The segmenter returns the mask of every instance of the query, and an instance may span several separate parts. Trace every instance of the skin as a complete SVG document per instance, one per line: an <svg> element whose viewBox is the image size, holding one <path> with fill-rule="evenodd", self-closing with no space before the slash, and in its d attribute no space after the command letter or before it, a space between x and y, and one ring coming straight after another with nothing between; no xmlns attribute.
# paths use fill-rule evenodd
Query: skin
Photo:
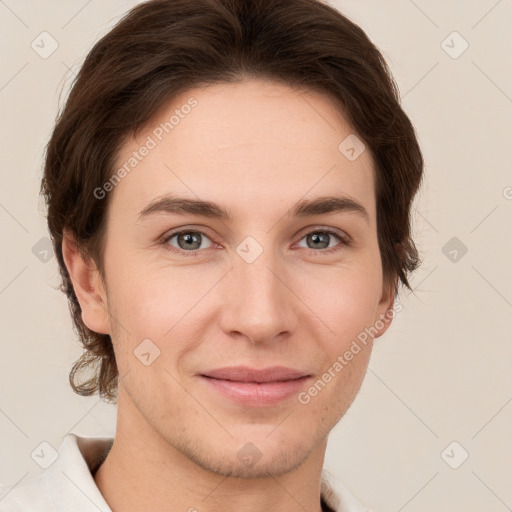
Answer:
<svg viewBox="0 0 512 512"><path fill-rule="evenodd" d="M192 96L199 104L111 191L105 247L105 284L93 264L82 258L68 232L63 243L64 257L88 328L112 336L120 376L116 438L110 453L93 478L114 512L196 510L203 512L231 510L258 512L320 511L320 480L328 434L349 408L361 386L372 349L372 340L305 406L295 396L273 406L256 408L238 405L205 385L196 374L216 368L243 364L259 368L280 364L306 371L318 380L366 327L373 326L393 305L393 293L385 293L377 236L373 160L368 149L351 162L338 149L339 143L353 131L329 97L266 81L253 79L233 84L223 84L190 90L173 98L138 137L127 140L116 160L120 167L154 130ZM233 221L210 219L196 215L159 213L138 221L138 213L154 199L166 193L215 202L233 212ZM320 215L299 219L286 214L297 201L335 194L347 194L368 209L369 221L351 211ZM190 252L186 242L177 237L163 241L175 227L202 231L192 257L166 250L165 246ZM318 250L306 234L329 227L352 236L353 246L346 246L333 235ZM147 367L132 352L147 337L160 349L160 356ZM240 257L235 248L249 235L264 249L252 264ZM260 460L249 468L236 455L250 441L262 452ZM322 253L326 245L340 249L329 254ZM375 335L380 336L389 328L390 320Z"/></svg>

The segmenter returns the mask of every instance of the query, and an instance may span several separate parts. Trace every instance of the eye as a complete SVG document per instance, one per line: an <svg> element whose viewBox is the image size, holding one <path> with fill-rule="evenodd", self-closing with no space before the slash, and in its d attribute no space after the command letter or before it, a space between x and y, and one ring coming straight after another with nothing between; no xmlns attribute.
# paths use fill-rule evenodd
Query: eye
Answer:
<svg viewBox="0 0 512 512"><path fill-rule="evenodd" d="M350 237L335 230L328 228L316 229L308 232L301 240L306 239L306 244L312 244L313 247L306 247L316 251L320 251L322 253L331 253L340 250L344 246L350 246ZM335 245L331 245L330 242L334 238L341 242Z"/></svg>
<svg viewBox="0 0 512 512"><path fill-rule="evenodd" d="M188 256L192 256L196 255L195 251L199 249L206 249L202 243L202 238L210 239L205 234L199 231L191 230L188 231L183 231L171 234L163 240L164 245L167 250L173 250L169 246L173 247L179 252ZM170 243L175 237L178 247L174 247Z"/></svg>

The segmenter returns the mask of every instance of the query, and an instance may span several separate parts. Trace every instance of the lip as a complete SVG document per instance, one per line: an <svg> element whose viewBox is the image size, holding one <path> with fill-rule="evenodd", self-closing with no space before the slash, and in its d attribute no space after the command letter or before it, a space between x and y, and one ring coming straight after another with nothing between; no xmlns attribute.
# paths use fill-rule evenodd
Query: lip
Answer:
<svg viewBox="0 0 512 512"><path fill-rule="evenodd" d="M251 382L233 381L213 378L202 375L200 377L206 384L209 388L234 401L242 405L257 407L274 405L290 397L299 393L304 386L306 381L310 381L310 377L305 377L284 381L260 383Z"/></svg>
<svg viewBox="0 0 512 512"><path fill-rule="evenodd" d="M274 405L300 392L306 382L310 380L311 376L301 371L278 366L260 370L247 367L235 367L218 369L201 374L200 377L210 389L240 404L257 407Z"/></svg>
<svg viewBox="0 0 512 512"><path fill-rule="evenodd" d="M246 366L239 366L235 367L228 367L207 371L201 375L217 379L241 382L264 383L280 381L287 381L309 376L306 372L282 366L275 366L262 369L257 369Z"/></svg>

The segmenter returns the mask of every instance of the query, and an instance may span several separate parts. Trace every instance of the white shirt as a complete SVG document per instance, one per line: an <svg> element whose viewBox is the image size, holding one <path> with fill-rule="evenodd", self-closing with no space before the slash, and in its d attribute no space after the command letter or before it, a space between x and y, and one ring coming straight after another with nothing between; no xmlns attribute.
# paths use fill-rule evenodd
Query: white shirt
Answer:
<svg viewBox="0 0 512 512"><path fill-rule="evenodd" d="M113 443L113 438L101 437L82 437L69 432L64 438L58 452L56 460L41 473L21 481L16 484L0 485L0 512L112 512L93 479L92 473L105 458ZM324 468L322 473L321 494L326 503L336 512L372 512L356 499L347 487Z"/></svg>

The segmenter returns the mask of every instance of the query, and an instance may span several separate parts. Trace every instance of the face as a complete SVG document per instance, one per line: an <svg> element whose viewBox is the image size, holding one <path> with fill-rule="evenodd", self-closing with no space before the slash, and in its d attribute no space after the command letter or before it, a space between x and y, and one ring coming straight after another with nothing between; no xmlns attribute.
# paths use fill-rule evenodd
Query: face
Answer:
<svg viewBox="0 0 512 512"><path fill-rule="evenodd" d="M172 99L138 137L127 140L118 156L116 169L129 169L107 193L111 194L105 243L106 309L83 305L83 319L91 329L111 334L120 377L118 405L125 427L135 434L147 431L203 467L225 475L249 477L287 472L302 463L325 439L353 402L361 384L372 349L371 336L361 343L361 334L375 325L392 305L392 296L384 296L382 269L377 238L373 164L369 150L350 160L338 147L353 131L329 98L265 81L255 80L192 89ZM294 383L267 384L258 395L255 384L234 386L202 376L214 369L239 366L261 369L281 365L310 376ZM342 198L321 208L307 208L303 204L328 197ZM166 197L213 203L209 207L161 201ZM389 325L374 330L379 337ZM246 454L258 463L247 464Z"/></svg>

